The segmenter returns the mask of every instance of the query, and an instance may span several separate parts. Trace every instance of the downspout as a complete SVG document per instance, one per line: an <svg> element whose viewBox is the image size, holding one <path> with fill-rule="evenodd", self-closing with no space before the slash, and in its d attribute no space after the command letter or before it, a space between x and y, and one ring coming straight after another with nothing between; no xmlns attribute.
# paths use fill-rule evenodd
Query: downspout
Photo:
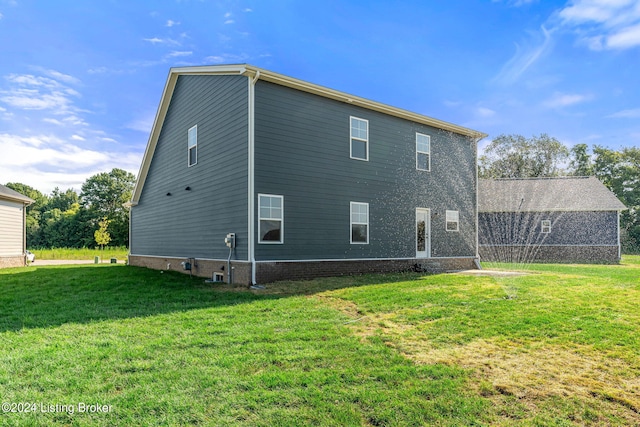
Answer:
<svg viewBox="0 0 640 427"><path fill-rule="evenodd" d="M475 162L475 253L476 251L474 262L478 270L482 270L482 266L480 262L479 247L479 202L478 198L479 194L479 182L478 159L478 144L481 138L475 138L474 146L475 156L476 161Z"/></svg>
<svg viewBox="0 0 640 427"><path fill-rule="evenodd" d="M621 211L619 209L617 212L617 236L618 256L618 262L622 261L621 260L621 245L620 226L620 215Z"/></svg>
<svg viewBox="0 0 640 427"><path fill-rule="evenodd" d="M255 158L255 108L254 104L255 100L255 85L260 76L260 72L258 69L254 76L248 76L248 156L248 257L251 264L251 281L250 285L256 285L255 237L255 195L255 182L254 178Z"/></svg>

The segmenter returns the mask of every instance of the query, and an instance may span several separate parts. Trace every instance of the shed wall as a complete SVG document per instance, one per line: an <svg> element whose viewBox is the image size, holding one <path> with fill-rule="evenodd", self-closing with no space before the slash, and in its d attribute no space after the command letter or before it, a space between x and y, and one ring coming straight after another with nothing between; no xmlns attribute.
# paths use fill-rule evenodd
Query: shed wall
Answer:
<svg viewBox="0 0 640 427"><path fill-rule="evenodd" d="M23 256L23 247L25 227L23 210L25 204L6 200L0 200L0 257Z"/></svg>

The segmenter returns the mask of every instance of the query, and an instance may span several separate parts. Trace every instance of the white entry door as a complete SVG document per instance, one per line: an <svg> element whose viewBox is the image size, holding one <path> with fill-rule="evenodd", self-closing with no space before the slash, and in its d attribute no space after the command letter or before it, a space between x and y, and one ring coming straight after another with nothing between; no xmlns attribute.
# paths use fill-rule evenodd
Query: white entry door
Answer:
<svg viewBox="0 0 640 427"><path fill-rule="evenodd" d="M431 250L430 237L430 209L424 208L416 208L416 258L429 258Z"/></svg>

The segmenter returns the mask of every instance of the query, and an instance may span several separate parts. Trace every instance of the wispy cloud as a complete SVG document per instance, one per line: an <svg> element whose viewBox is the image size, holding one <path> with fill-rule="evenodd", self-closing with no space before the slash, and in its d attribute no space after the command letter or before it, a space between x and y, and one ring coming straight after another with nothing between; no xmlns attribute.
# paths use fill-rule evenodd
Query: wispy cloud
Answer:
<svg viewBox="0 0 640 427"><path fill-rule="evenodd" d="M37 76L30 74L11 74L4 77L10 86L6 89L0 90L0 102L14 108L29 110L52 110L57 114L64 114L74 109L72 97L78 97L79 93L74 89L64 85L58 81L47 77ZM67 76L69 81L72 76Z"/></svg>
<svg viewBox="0 0 640 427"><path fill-rule="evenodd" d="M175 21L171 20L167 20L166 25L166 27L170 27L168 28L178 25L180 25L180 22Z"/></svg>
<svg viewBox="0 0 640 427"><path fill-rule="evenodd" d="M550 50L552 43L551 31L547 30L544 26L541 26L540 31L533 35L534 41L525 46L516 45L516 53L503 67L497 76L492 81L502 84L510 84L514 83L546 53Z"/></svg>
<svg viewBox="0 0 640 427"><path fill-rule="evenodd" d="M117 167L136 173L141 157L141 153L131 153L125 154L101 150L95 150L84 148L58 136L47 134L39 134L24 136L8 133L0 133L0 152L7 154L0 157L0 182L19 181L45 192L51 191L55 186L62 188L79 188L88 176ZM77 138L71 137L73 141L84 142Z"/></svg>
<svg viewBox="0 0 640 427"><path fill-rule="evenodd" d="M486 118L494 116L497 112L493 110L485 107L477 107L475 111L476 115L480 116L481 117Z"/></svg>
<svg viewBox="0 0 640 427"><path fill-rule="evenodd" d="M636 0L576 0L570 5L559 11L558 16L563 26L574 30L579 37L579 41L593 50L624 50L640 46L640 2Z"/></svg>
<svg viewBox="0 0 640 427"><path fill-rule="evenodd" d="M640 118L640 108L635 108L637 109L627 109L619 111L610 115L606 116L608 118L634 118L632 119Z"/></svg>
<svg viewBox="0 0 640 427"><path fill-rule="evenodd" d="M244 54L221 54L219 55L215 55L209 56L204 58L205 63L214 64L241 62L248 60L248 55Z"/></svg>
<svg viewBox="0 0 640 427"><path fill-rule="evenodd" d="M592 97L591 95L573 94L557 93L543 103L544 106L550 108L561 108L589 101Z"/></svg>
<svg viewBox="0 0 640 427"><path fill-rule="evenodd" d="M175 57L179 57L190 56L194 53L191 51L171 51L167 56L171 58Z"/></svg>
<svg viewBox="0 0 640 427"><path fill-rule="evenodd" d="M157 44L161 44L173 46L178 46L181 44L179 41L169 38L164 38L154 37L152 38L144 38L143 40L153 44L155 45Z"/></svg>

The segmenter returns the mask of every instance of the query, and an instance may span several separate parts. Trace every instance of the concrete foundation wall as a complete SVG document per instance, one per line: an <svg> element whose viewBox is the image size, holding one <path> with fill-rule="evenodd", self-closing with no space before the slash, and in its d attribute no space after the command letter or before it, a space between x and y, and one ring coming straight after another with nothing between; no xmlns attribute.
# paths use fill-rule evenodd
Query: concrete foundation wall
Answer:
<svg viewBox="0 0 640 427"><path fill-rule="evenodd" d="M432 258L428 259L380 260L310 261L292 262L282 261L266 262L262 261L256 263L256 283L267 283L283 280L296 280L338 276L409 271L422 271L433 273L470 269L476 269L475 258ZM226 272L226 260L189 260L184 258L131 256L129 258L129 265L151 268L158 270L169 270L190 274L184 270L181 263L187 261L193 263L191 272L194 276L211 278L214 272L222 273L225 283L227 279ZM232 261L233 275L232 283L238 285L251 284L251 264L245 261Z"/></svg>
<svg viewBox="0 0 640 427"><path fill-rule="evenodd" d="M25 256L19 255L21 256L12 256L0 257L0 268L21 267L26 265Z"/></svg>
<svg viewBox="0 0 640 427"><path fill-rule="evenodd" d="M480 262L498 262L517 263L530 262L553 263L601 263L614 264L620 262L618 246L553 246L549 245L509 246L501 246L479 245Z"/></svg>

